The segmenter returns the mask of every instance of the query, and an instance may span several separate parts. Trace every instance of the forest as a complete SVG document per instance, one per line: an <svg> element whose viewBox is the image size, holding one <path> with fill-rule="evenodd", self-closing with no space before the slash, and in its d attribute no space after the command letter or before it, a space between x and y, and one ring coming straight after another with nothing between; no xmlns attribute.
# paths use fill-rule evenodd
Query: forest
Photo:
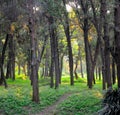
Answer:
<svg viewBox="0 0 120 115"><path fill-rule="evenodd" d="M0 0L0 115L120 115L120 0Z"/></svg>

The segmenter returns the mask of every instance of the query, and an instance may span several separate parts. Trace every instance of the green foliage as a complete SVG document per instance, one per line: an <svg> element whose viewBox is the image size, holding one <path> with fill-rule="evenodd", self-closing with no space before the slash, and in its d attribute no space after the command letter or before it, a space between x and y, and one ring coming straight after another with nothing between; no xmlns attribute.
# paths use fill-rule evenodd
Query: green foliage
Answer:
<svg viewBox="0 0 120 115"><path fill-rule="evenodd" d="M19 79L25 80L28 79L28 78L29 77L24 74L19 74L21 75L16 75L16 78Z"/></svg>
<svg viewBox="0 0 120 115"><path fill-rule="evenodd" d="M100 106L100 100L102 97L101 92L93 90L85 90L87 91L82 91L78 93L74 94L71 96L66 100L58 106L58 115L68 115L66 114L73 115L94 115L92 114L99 110Z"/></svg>
<svg viewBox="0 0 120 115"><path fill-rule="evenodd" d="M78 79L74 79L74 82L77 83L86 83L86 79L84 77L84 79L79 77ZM70 77L63 77L62 79L62 83L69 83L70 81Z"/></svg>
<svg viewBox="0 0 120 115"><path fill-rule="evenodd" d="M76 115L80 114L81 115L85 115L86 112L90 113L89 115L92 113L93 113L100 109L100 105L101 105L99 101L100 101L102 96L101 95L100 87L98 84L93 90L89 90L87 87L85 82L83 82L87 80L84 78L85 79L80 78L78 81L80 80L80 82L76 82L75 85L76 86L70 86L68 77L63 77L62 80L62 84L59 89L51 89L48 85L50 79L48 78L42 78L39 80L40 92L40 104L36 104L31 101L32 92L32 88L30 85L30 80L26 79L27 80L17 79L14 81L13 81L10 79L7 80L9 86L6 90L2 87L0 87L0 112L7 115L25 115L39 113L39 111L40 111L50 105L54 104L59 98L65 94L70 94L70 97L68 98L60 104L60 107L58 104L58 113L64 115L70 114L71 115Z"/></svg>

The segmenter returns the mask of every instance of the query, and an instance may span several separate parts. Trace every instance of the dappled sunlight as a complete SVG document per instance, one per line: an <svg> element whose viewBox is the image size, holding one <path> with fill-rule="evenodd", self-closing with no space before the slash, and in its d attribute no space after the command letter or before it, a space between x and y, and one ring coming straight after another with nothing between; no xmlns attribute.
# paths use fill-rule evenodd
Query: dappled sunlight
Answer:
<svg viewBox="0 0 120 115"><path fill-rule="evenodd" d="M94 93L95 97L102 98L103 98L103 96L102 92L98 91L95 91Z"/></svg>

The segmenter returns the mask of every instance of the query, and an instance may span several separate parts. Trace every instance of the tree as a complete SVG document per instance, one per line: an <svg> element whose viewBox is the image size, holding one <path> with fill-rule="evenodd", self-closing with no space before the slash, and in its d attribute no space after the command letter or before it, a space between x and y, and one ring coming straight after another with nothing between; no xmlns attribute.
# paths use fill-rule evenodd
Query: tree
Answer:
<svg viewBox="0 0 120 115"><path fill-rule="evenodd" d="M51 70L52 68L51 73L51 87L53 87L53 71L55 68L55 88L58 88L59 84L60 72L59 63L59 59L58 44L58 40L56 31L55 22L52 16L50 16L48 20L49 20L49 24L50 28L49 31L50 29L50 37L51 51Z"/></svg>
<svg viewBox="0 0 120 115"><path fill-rule="evenodd" d="M68 53L69 57L69 63L70 77L70 84L73 85L74 85L74 81L73 70L73 57L72 53L71 40L70 32L69 21L68 14L66 10L66 0L63 0L64 9L65 11L64 12L64 16L65 24L62 26L64 26L64 30L67 40Z"/></svg>
<svg viewBox="0 0 120 115"><path fill-rule="evenodd" d="M35 5L33 0L29 0L28 4L29 18L29 25L30 37L31 51L31 75L30 75L33 88L33 95L32 100L37 103L39 103L40 99L39 101L39 93L38 78L38 73L37 58L37 48L36 50L37 43L37 39L35 35L35 17L33 9L34 5Z"/></svg>
<svg viewBox="0 0 120 115"><path fill-rule="evenodd" d="M115 30L114 28L115 34L115 39L114 37L115 45L115 53L113 55L114 58L116 63L117 69L117 74L118 84L118 88L120 88L120 4L119 6L120 2L120 1L116 0L115 1L114 16L115 28L114 26Z"/></svg>

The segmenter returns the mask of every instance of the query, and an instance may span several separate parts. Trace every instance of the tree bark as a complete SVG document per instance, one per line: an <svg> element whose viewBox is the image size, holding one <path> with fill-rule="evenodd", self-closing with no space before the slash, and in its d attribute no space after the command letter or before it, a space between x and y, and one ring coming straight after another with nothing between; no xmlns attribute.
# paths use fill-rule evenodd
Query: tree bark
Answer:
<svg viewBox="0 0 120 115"><path fill-rule="evenodd" d="M102 10L103 22L104 36L104 38L103 36L105 46L104 51L104 59L105 63L104 61L105 65L105 73L107 84L107 88L112 87L111 77L110 64L110 49L109 51L110 48L109 37L108 33L109 35L109 31L107 19L107 2L105 0L101 0L101 5L104 5L102 7L104 8Z"/></svg>
<svg viewBox="0 0 120 115"><path fill-rule="evenodd" d="M116 83L116 79L115 66L115 62L113 58L112 59L112 81L114 85Z"/></svg>
<svg viewBox="0 0 120 115"><path fill-rule="evenodd" d="M61 85L61 80L63 67L63 61L64 55L63 53L61 57L60 55L60 75L59 82Z"/></svg>
<svg viewBox="0 0 120 115"><path fill-rule="evenodd" d="M51 49L51 64L55 64L53 65L55 66L51 65L51 67L56 67L55 68L51 68L52 75L51 78L51 87L53 84L53 70L55 69L55 88L58 88L59 86L60 71L59 64L59 59L58 44L58 40L57 36L56 27L52 26L55 24L54 20L52 16L50 16L49 19L49 25L50 27L49 28L50 32L49 30L50 35Z"/></svg>
<svg viewBox="0 0 120 115"><path fill-rule="evenodd" d="M67 44L68 52L69 60L69 64L70 78L70 84L73 85L74 85L74 81L73 70L73 57L71 43L71 39L70 32L69 23L68 14L66 10L66 0L63 0L63 2L65 9L65 13L64 11L65 15L64 13L65 17L65 24L64 26L63 24L65 33L67 40Z"/></svg>
<svg viewBox="0 0 120 115"><path fill-rule="evenodd" d="M77 69L78 65L78 57L76 57L75 66L74 72L76 80L78 79Z"/></svg>
<svg viewBox="0 0 120 115"><path fill-rule="evenodd" d="M80 62L80 69L82 78L84 78L83 69L82 59L80 49L80 45L77 46L79 47L78 51L79 49L78 54Z"/></svg>
<svg viewBox="0 0 120 115"><path fill-rule="evenodd" d="M9 36L9 34L7 34L6 37L5 43L4 43L2 51L2 54L0 58L0 66L1 72L0 81L0 85L2 85L4 83L5 88L7 88L7 83L5 79L3 66L4 64L5 54L8 42Z"/></svg>
<svg viewBox="0 0 120 115"><path fill-rule="evenodd" d="M100 67L98 68L99 80L101 80L101 68Z"/></svg>
<svg viewBox="0 0 120 115"><path fill-rule="evenodd" d="M117 69L117 76L118 84L118 88L120 88L120 1L116 0L115 1L115 6L114 15L115 29L115 53L114 58L116 63Z"/></svg>
<svg viewBox="0 0 120 115"><path fill-rule="evenodd" d="M6 78L10 78L14 80L15 80L15 45L14 38L12 34L9 34L9 44L8 42L9 49L8 56L7 69Z"/></svg>
<svg viewBox="0 0 120 115"><path fill-rule="evenodd" d="M37 47L36 41L37 41L35 37L35 23L34 16L35 16L33 12L33 5L34 5L32 0L29 0L28 5L29 5L28 10L30 11L29 14L29 24L30 36L30 40L31 44L30 42L31 48L31 74L32 86L33 90L32 101L37 102L35 103L39 103L40 99L39 101L39 91L38 76L38 70L37 66L38 68L37 64L38 66L37 59L37 52L36 45Z"/></svg>

